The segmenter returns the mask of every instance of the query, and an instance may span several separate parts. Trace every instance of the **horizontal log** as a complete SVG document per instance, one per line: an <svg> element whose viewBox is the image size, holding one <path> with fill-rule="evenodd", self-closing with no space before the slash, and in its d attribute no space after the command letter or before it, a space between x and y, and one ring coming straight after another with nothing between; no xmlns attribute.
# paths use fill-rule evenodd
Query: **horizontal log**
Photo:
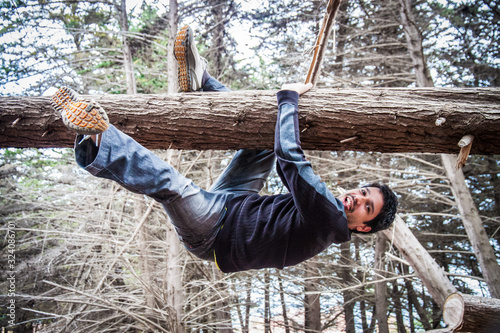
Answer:
<svg viewBox="0 0 500 333"><path fill-rule="evenodd" d="M316 89L302 96L299 103L301 136L303 149L328 150L356 150L360 151L458 153L458 143L463 136L469 134L475 136L471 154L500 154L500 89L418 88L377 88L373 89ZM190 93L167 95L107 95L83 96L98 101L106 110L112 123L148 148L210 149L272 148L274 139L274 128L277 111L275 91L234 91L232 92ZM65 128L50 104L50 97L0 97L0 147L69 147L73 145L73 135Z"/></svg>

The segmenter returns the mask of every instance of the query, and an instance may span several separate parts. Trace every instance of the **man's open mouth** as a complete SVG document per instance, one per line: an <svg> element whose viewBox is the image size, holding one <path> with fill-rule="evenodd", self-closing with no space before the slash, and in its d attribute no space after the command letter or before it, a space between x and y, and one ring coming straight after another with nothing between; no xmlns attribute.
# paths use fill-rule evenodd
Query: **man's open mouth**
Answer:
<svg viewBox="0 0 500 333"><path fill-rule="evenodd" d="M346 195L346 196L343 201L344 207L347 212L352 212L354 209L355 202L354 201L354 197L351 195Z"/></svg>

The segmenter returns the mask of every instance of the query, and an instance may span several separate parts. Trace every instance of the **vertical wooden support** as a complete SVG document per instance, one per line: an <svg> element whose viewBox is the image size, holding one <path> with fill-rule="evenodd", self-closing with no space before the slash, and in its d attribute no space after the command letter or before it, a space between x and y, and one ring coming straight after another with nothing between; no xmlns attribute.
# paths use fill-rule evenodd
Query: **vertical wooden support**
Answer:
<svg viewBox="0 0 500 333"><path fill-rule="evenodd" d="M341 0L329 0L327 8L322 24L321 28L314 46L313 58L306 78L305 83L312 83L315 85L320 72L321 67L324 53L325 53L328 37L330 33L334 20L336 14L338 10Z"/></svg>

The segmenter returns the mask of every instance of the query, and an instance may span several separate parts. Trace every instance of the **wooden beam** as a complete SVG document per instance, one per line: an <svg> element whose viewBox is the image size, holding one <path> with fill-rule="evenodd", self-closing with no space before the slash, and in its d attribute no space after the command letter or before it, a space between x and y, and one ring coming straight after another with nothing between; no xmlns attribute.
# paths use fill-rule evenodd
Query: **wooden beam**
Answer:
<svg viewBox="0 0 500 333"><path fill-rule="evenodd" d="M459 153L458 141L466 134L475 135L471 154L500 154L500 90L485 88L468 89L452 88L379 88L375 89L319 89L308 92L300 100L299 107L302 145L304 149L397 152ZM206 149L273 148L274 130L277 109L275 91L235 91L216 93L190 93L167 95L109 95L91 96L104 107L114 125L147 147L153 149L177 148L184 149ZM74 137L64 126L51 106L49 97L0 97L0 147L72 147Z"/></svg>

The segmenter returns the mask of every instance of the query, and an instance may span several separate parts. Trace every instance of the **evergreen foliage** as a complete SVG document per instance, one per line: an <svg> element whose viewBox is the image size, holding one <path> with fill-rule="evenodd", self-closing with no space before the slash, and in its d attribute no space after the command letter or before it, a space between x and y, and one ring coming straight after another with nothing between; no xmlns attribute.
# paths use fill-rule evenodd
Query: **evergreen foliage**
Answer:
<svg viewBox="0 0 500 333"><path fill-rule="evenodd" d="M131 194L112 183L90 177L73 163L71 150L4 149L0 151L0 228L4 231L15 224L16 238L16 271L17 329L21 331L121 332L172 331L175 326L175 310L166 306L169 278L165 261L173 246L168 240L169 227L163 209L147 199ZM383 254L383 271L375 270L377 236L356 235L351 243L332 247L306 263L279 271L273 269L223 275L212 264L198 260L184 252L176 262L180 266L183 292L182 323L187 331L253 331L276 330L303 331L320 325L322 331L342 329L348 332L375 332L375 281L385 278L390 326L392 330L418 332L443 326L441 311L397 250L389 246ZM0 2L0 95L40 95L53 86L69 85L82 93L126 93L118 1L50 1L14 0ZM179 1L179 25L192 24L201 54L207 58L213 75L234 89L276 89L284 82L304 80L311 52L327 2L323 1L272 0L262 1ZM349 152L307 152L316 171L335 194L376 180L390 185L398 193L400 214L461 292L488 297L489 292L468 239L439 157L431 154L408 155ZM414 87L415 77L399 17L400 1L343 0L318 86L349 87ZM424 39L424 50L436 85L475 87L499 87L499 10L497 1L444 1L412 2L416 21ZM138 93L154 94L167 92L168 7L157 2L144 2L130 10L128 31ZM498 156L471 156L463 172L497 257L500 250L500 164ZM185 151L180 153L179 170L207 189L228 162L232 153L217 151ZM275 174L267 182L264 192L270 194L286 191ZM8 262L8 242L0 239L0 262L4 268ZM249 35L258 42L249 50L239 27L250 27ZM140 216L148 219L138 236L131 240ZM315 309L310 300L305 306L306 295L321 295ZM7 326L7 309L1 306L0 325ZM5 291L7 273L3 272L0 284ZM313 309L319 310L320 322L314 321Z"/></svg>

